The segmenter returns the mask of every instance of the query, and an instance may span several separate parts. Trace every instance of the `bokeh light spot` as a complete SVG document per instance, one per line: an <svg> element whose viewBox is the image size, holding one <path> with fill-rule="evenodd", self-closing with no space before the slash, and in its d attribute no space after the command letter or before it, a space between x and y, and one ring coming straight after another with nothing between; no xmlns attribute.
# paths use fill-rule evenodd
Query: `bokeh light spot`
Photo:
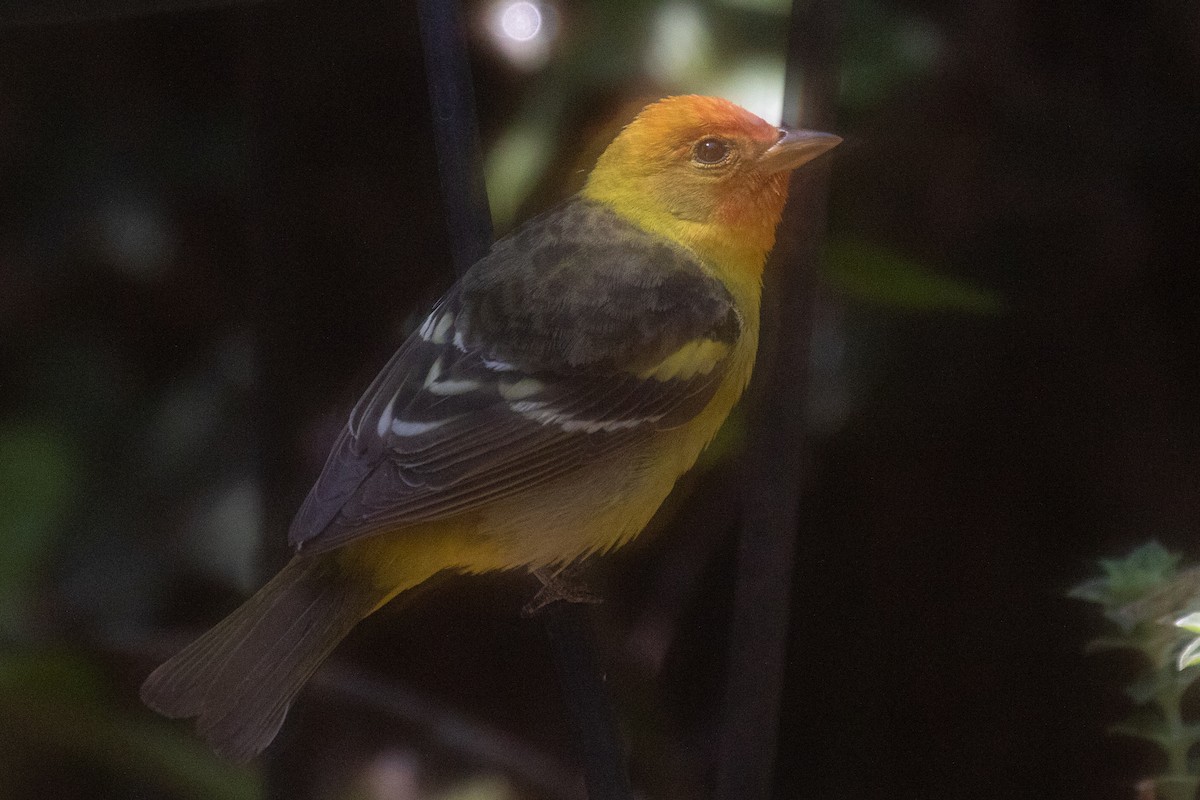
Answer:
<svg viewBox="0 0 1200 800"><path fill-rule="evenodd" d="M504 9L501 16L501 28L505 35L516 41L528 41L537 36L541 28L542 22L541 13L537 6L530 2L521 1L508 4Z"/></svg>

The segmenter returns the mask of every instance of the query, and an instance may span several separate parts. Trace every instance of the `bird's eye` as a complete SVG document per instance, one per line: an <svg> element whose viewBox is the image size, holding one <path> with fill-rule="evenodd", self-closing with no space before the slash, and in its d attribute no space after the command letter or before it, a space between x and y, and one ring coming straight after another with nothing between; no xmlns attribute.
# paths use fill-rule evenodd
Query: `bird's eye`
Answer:
<svg viewBox="0 0 1200 800"><path fill-rule="evenodd" d="M693 160L699 164L709 166L721 164L728 159L730 152L729 144L717 138L705 138L696 143L693 150Z"/></svg>

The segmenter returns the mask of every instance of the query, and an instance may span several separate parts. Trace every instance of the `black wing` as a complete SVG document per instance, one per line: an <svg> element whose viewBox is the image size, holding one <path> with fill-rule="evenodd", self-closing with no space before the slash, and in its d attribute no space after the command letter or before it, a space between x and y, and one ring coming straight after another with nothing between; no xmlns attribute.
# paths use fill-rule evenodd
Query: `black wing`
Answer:
<svg viewBox="0 0 1200 800"><path fill-rule="evenodd" d="M327 550L357 538L413 523L447 517L529 489L660 431L687 422L707 404L724 374L725 356L740 334L740 318L728 293L687 251L649 235L597 204L576 199L536 219L500 243L453 288L394 356L359 401L292 526L290 543L306 550Z"/></svg>

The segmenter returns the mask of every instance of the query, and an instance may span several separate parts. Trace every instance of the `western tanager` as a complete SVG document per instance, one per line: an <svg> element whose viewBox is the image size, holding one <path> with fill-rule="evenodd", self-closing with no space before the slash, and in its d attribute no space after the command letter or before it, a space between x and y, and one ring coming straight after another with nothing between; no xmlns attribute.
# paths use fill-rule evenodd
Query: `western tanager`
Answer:
<svg viewBox="0 0 1200 800"><path fill-rule="evenodd" d="M239 760L253 757L273 740L299 688L359 620L438 572L557 568L635 537L723 423L750 378L757 344L762 272L786 198L789 172L840 143L834 135L780 128L723 99L681 95L647 106L607 147L579 194L498 242L437 304L362 396L289 531L296 554L283 569L242 606L150 675L140 693L149 706L170 717L198 717L198 730L222 755Z"/></svg>

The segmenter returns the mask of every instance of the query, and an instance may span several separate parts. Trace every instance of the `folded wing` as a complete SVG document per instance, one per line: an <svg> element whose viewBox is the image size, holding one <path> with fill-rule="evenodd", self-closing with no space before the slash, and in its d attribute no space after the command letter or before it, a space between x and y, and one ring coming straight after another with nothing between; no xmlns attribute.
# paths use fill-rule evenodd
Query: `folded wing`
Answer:
<svg viewBox="0 0 1200 800"><path fill-rule="evenodd" d="M584 466L603 455L634 446L661 431L686 423L706 406L725 374L727 356L740 333L740 318L728 293L688 251L645 233L598 204L575 200L537 219L500 243L455 286L393 357L360 400L292 526L289 541L306 552L327 550L363 536L465 512L491 501L524 492Z"/></svg>

